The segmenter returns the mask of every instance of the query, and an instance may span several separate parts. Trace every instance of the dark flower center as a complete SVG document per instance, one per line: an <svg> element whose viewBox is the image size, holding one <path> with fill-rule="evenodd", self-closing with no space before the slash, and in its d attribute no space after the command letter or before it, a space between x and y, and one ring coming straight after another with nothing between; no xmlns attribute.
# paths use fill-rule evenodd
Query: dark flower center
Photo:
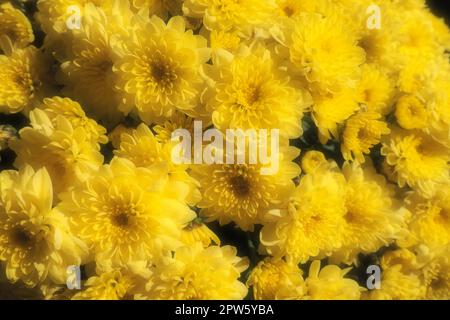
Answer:
<svg viewBox="0 0 450 320"><path fill-rule="evenodd" d="M128 226L129 222L129 219L127 214L122 212L122 213L117 214L112 217L113 223L118 226L120 227L124 227Z"/></svg>
<svg viewBox="0 0 450 320"><path fill-rule="evenodd" d="M12 244L18 247L25 248L27 248L31 246L32 242L32 238L31 234L21 227L17 227L12 230L12 231L10 235L10 240Z"/></svg>
<svg viewBox="0 0 450 320"><path fill-rule="evenodd" d="M249 183L243 176L239 175L239 176L232 177L230 180L230 183L232 187L235 194L241 197L247 196L248 195L250 191L250 187Z"/></svg>

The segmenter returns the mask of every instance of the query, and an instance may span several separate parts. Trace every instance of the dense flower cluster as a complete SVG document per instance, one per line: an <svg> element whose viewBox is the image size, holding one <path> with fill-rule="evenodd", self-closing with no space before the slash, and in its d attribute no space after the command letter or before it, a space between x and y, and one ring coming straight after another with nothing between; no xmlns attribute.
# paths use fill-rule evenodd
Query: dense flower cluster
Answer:
<svg viewBox="0 0 450 320"><path fill-rule="evenodd" d="M0 150L3 156L0 174L0 298L78 299L450 299L450 29L427 8L424 0L27 0L0 2ZM248 142L242 145L249 152L243 163L179 163L172 158L177 142L170 138L178 128L193 134L197 120L206 128L279 132L279 146L268 149L278 162L275 174L264 174L261 168L268 163L250 161L252 149ZM380 267L380 285L368 286L370 266ZM208 147L216 157L224 150Z"/></svg>

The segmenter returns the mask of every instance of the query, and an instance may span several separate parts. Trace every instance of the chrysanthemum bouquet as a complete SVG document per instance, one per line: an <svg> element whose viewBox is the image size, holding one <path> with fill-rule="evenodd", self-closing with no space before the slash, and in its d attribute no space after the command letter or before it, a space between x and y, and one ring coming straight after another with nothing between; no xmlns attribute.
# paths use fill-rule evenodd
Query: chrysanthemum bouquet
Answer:
<svg viewBox="0 0 450 320"><path fill-rule="evenodd" d="M0 147L2 158L0 177L0 298L72 299L450 299L450 29L426 7L424 0L25 0L0 2ZM228 136L230 131L248 133L236 148ZM191 145L180 147L181 139L174 139L174 132L190 133ZM261 160L262 141L268 144L269 163ZM179 150L197 160L183 161L174 156ZM276 171L266 174L261 168L276 161ZM218 144L218 133L226 133L227 138ZM206 150L215 161L204 161ZM259 145L251 144L252 132Z"/></svg>

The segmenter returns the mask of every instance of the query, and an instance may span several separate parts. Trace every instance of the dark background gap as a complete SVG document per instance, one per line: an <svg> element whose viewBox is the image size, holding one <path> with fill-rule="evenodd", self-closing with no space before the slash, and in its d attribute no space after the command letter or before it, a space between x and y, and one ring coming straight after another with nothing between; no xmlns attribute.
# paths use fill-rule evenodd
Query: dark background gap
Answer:
<svg viewBox="0 0 450 320"><path fill-rule="evenodd" d="M450 0L428 0L427 3L431 10L438 16L445 18L447 24L450 24Z"/></svg>

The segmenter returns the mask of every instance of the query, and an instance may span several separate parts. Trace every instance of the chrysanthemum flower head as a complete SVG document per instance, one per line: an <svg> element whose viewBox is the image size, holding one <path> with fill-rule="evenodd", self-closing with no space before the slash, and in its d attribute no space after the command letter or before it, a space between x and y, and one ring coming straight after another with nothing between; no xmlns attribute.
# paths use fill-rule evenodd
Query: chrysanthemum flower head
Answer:
<svg viewBox="0 0 450 320"><path fill-rule="evenodd" d="M80 15L80 19L84 13L84 8L87 3L91 2L96 5L101 5L103 1L109 3L112 1L98 0L39 0L37 4L38 11L36 15L36 18L41 25L44 32L48 34L57 33L63 33L68 31L67 22L76 12L70 8L78 8Z"/></svg>
<svg viewBox="0 0 450 320"><path fill-rule="evenodd" d="M118 84L123 100L121 108L122 112L129 113L135 106L142 119L148 123L154 122L161 117L168 117L176 110L194 110L198 95L202 92L201 87L203 81L200 75L200 67L210 59L210 53L206 47L207 43L203 37L195 35L190 31L185 31L185 21L180 17L174 17L166 24L154 15L151 19L137 19L131 26L134 31L134 39L125 46L118 49L118 58L114 66L116 74L120 79Z"/></svg>
<svg viewBox="0 0 450 320"><path fill-rule="evenodd" d="M52 121L45 111L38 109L36 109L30 112L31 127L26 127L19 131L20 139L12 142L11 147L16 153L17 157L15 161L15 166L19 168L30 164L36 170L45 166L51 178L55 193L57 194L78 183L84 180L103 163L103 157L99 150L99 145L91 140L92 139L83 127L74 127L69 119L61 115L58 116Z"/></svg>
<svg viewBox="0 0 450 320"><path fill-rule="evenodd" d="M364 49L366 60L367 63L377 68L381 67L383 71L389 74L397 70L395 52L398 42L395 38L394 33L398 30L401 19L391 0L375 0L371 2L366 1L340 0L343 6L346 10L346 16L349 17L350 23L357 28L353 32L358 39L358 46ZM371 8L379 9L379 11L375 11Z"/></svg>
<svg viewBox="0 0 450 320"><path fill-rule="evenodd" d="M432 300L450 300L450 269L449 246L436 257L429 262L423 269L424 282L427 288L426 294L426 298Z"/></svg>
<svg viewBox="0 0 450 320"><path fill-rule="evenodd" d="M256 300L275 300L279 299L284 300L299 300L305 295L306 289L304 281L302 276L302 272L297 265L285 261L281 259L275 259L267 258L259 263L252 271L247 281L247 286L252 287L253 291L253 295Z"/></svg>
<svg viewBox="0 0 450 320"><path fill-rule="evenodd" d="M79 265L85 257L87 251L83 243L71 234L66 218L52 209L53 201L52 183L46 169L41 169L35 172L31 167L27 166L19 171L3 171L0 176L0 260L6 262L6 274L9 280L13 282L21 280L29 287L33 287L47 279L55 283L65 283L66 269L69 265Z"/></svg>
<svg viewBox="0 0 450 320"><path fill-rule="evenodd" d="M319 131L319 138L321 143L324 144L333 137L336 138L339 136L339 126L343 124L353 114L360 108L357 102L357 98L353 91L349 90L344 90L344 91L331 95L322 95L314 97L314 103L312 109L312 117Z"/></svg>
<svg viewBox="0 0 450 320"><path fill-rule="evenodd" d="M401 272L409 273L414 272L420 268L421 264L420 264L416 255L414 252L408 249L403 248L398 250L390 251L386 252L381 258L381 268L386 270L396 265L401 265Z"/></svg>
<svg viewBox="0 0 450 320"><path fill-rule="evenodd" d="M209 75L214 81L210 94L211 98L207 103L208 108L212 109L212 117L214 125L221 130L230 129L275 129L284 128L279 132L285 136L292 138L299 137L302 132L300 121L309 104L308 94L290 81L289 76L279 70L275 60L271 55L270 51L260 46L256 46L251 48L242 46L239 53L234 55L224 52L216 57L212 68L208 68Z"/></svg>
<svg viewBox="0 0 450 320"><path fill-rule="evenodd" d="M172 134L175 130L180 129L184 129L188 130L192 135L194 131L194 119L181 112L174 112L172 116L161 124L156 125L151 129L155 132L155 136L158 141L164 144L168 143L172 138Z"/></svg>
<svg viewBox="0 0 450 320"><path fill-rule="evenodd" d="M153 166L163 166L166 168L169 180L175 184L180 183L189 185L189 194L187 198L188 203L194 205L200 200L201 196L198 190L198 182L187 173L188 165L176 164L172 162L172 153L175 143L170 141L161 142L157 139L148 126L144 124L140 124L136 130L121 134L120 144L117 150L113 150L116 156L130 160L138 167L145 167L150 168Z"/></svg>
<svg viewBox="0 0 450 320"><path fill-rule="evenodd" d="M392 81L386 74L386 70L374 65L365 64L362 69L362 76L360 81L357 86L357 90L359 94L357 101L370 111L379 113L385 115L391 111L392 107L393 94L395 93Z"/></svg>
<svg viewBox="0 0 450 320"><path fill-rule="evenodd" d="M294 29L291 37L288 41L288 45L290 49L290 58L292 62L301 72L305 78L319 90L322 92L336 92L349 87L354 87L360 76L360 66L365 62L365 57L364 50L357 46L357 39L354 33L348 31L348 25L345 20L342 11L338 10L332 14L325 17L320 14L312 13L304 13L299 16L294 25Z"/></svg>
<svg viewBox="0 0 450 320"><path fill-rule="evenodd" d="M370 291L367 297L372 300L415 300L423 298L425 293L425 288L418 274L413 272L411 273L402 271L402 265L394 265L382 272L381 283L382 284L380 289Z"/></svg>
<svg viewBox="0 0 450 320"><path fill-rule="evenodd" d="M387 163L394 168L400 188L406 185L428 196L433 194L438 185L448 183L449 175L449 165L450 153L448 148L433 139L429 136L419 131L407 131L395 129L383 144L381 151L386 158Z"/></svg>
<svg viewBox="0 0 450 320"><path fill-rule="evenodd" d="M68 98L54 97L44 99L43 103L37 107L42 110L43 110L52 122L53 125L57 125L58 116L64 116L71 124L75 128L79 127L83 128L88 136L95 143L105 143L109 140L105 137L106 129L99 125L92 119L88 118L79 103Z"/></svg>
<svg viewBox="0 0 450 320"><path fill-rule="evenodd" d="M72 300L124 300L133 299L144 288L143 283L145 283L151 275L151 272L146 265L146 261L133 262L135 261L130 261L127 265L122 268L105 268L107 269L97 268L98 275L94 275L90 277L83 284L84 289L71 297Z"/></svg>
<svg viewBox="0 0 450 320"><path fill-rule="evenodd" d="M339 262L343 262L351 264L356 258L359 253L369 253L378 251L378 249L391 243L400 236L405 226L404 220L406 216L406 210L399 205L394 197L394 189L386 183L385 178L381 175L377 174L373 168L368 165L362 167L356 163L351 164L345 163L343 168L343 172L347 180L345 201L346 203L346 212L344 216L345 223L343 225L343 246L333 254L333 261Z"/></svg>
<svg viewBox="0 0 450 320"><path fill-rule="evenodd" d="M244 2L237 0L186 0L183 4L183 11L186 17L200 18L203 19L203 24L210 30L225 30L236 29L244 32L249 33L256 27L265 24L272 14L272 10L276 8L274 1L270 0L248 0Z"/></svg>
<svg viewBox="0 0 450 320"><path fill-rule="evenodd" d="M58 79L65 87L63 91L66 95L75 98L82 103L90 115L109 124L118 122L123 116L118 107L120 102L118 93L115 89L116 83L116 76L113 71L115 52L112 45L112 35L116 36L126 33L124 25L129 24L132 18L132 12L127 2L124 6L123 1L117 1L115 6L108 10L104 10L95 6L91 3L84 7L82 22L79 29L73 30L69 53L62 62L61 69Z"/></svg>
<svg viewBox="0 0 450 320"><path fill-rule="evenodd" d="M110 262L112 266L123 266L129 261L145 260L163 255L167 250L171 250L182 244L181 239L182 228L195 218L195 214L184 202L188 188L178 184L175 190L167 181L167 175L157 169L137 168L131 161L115 157L110 164L102 167L99 172L92 176L83 184L62 196L63 200L57 207L61 212L70 217L70 223L73 227L74 232L90 246L95 257L97 264L102 265Z"/></svg>
<svg viewBox="0 0 450 320"><path fill-rule="evenodd" d="M399 24L398 34L396 35L399 42L399 46L397 52L399 61L403 59L406 63L410 59L429 59L435 55L441 54L442 47L439 44L435 36L435 32L431 20L427 19L426 18L425 10L409 10L404 12L404 16L401 18L403 23ZM418 53L418 49L420 50L420 54Z"/></svg>
<svg viewBox="0 0 450 320"><path fill-rule="evenodd" d="M48 62L43 53L34 47L30 46L24 49L20 49L16 50L9 55L0 55L0 111L6 113L16 113L22 111L28 112L31 109L44 97L50 92L51 80L48 75Z"/></svg>
<svg viewBox="0 0 450 320"><path fill-rule="evenodd" d="M426 95L427 104L427 108L429 111L429 117L428 115L429 124L425 130L427 132L432 135L434 139L450 148L450 69L445 63L439 63L436 70L442 70L437 78L432 81L432 85L429 89ZM443 71L442 68L446 68Z"/></svg>
<svg viewBox="0 0 450 320"><path fill-rule="evenodd" d="M306 279L307 293L306 299L317 300L358 300L363 289L359 286L357 282L351 279L344 277L352 268L342 269L335 265L328 265L320 269L320 261L316 260L311 263L308 279Z"/></svg>
<svg viewBox="0 0 450 320"><path fill-rule="evenodd" d="M305 153L302 158L301 163L302 170L306 173L312 173L316 168L320 168L323 165L327 163L326 157L325 156L322 152L313 150L310 150Z"/></svg>
<svg viewBox="0 0 450 320"><path fill-rule="evenodd" d="M269 210L274 209L287 198L294 187L293 179L300 174L300 167L292 161L300 154L298 148L286 146L280 149L278 173L264 175L261 170L264 166L262 163L252 164L247 161L243 164L215 164L193 165L192 174L201 185L200 190L202 198L198 205L201 209L202 215L212 220L217 220L223 225L234 221L242 230L253 230L254 225L263 222Z"/></svg>
<svg viewBox="0 0 450 320"><path fill-rule="evenodd" d="M366 112L359 112L348 119L345 124L342 139L341 150L345 160L355 160L361 163L365 162L364 155L370 153L372 147L381 142L381 137L390 133L390 130L386 122L382 121L381 115L375 112L368 111Z"/></svg>
<svg viewBox="0 0 450 320"><path fill-rule="evenodd" d="M216 246L211 246L205 249L200 242L192 245L181 247L174 252L173 256L164 258L155 263L151 280L152 284L149 288L147 295L149 299L201 300L222 299L226 300L231 299L243 299L247 293L247 289L245 285L238 280L242 272L248 268L248 262L246 258L241 258L236 255L236 248L229 246L220 247Z"/></svg>
<svg viewBox="0 0 450 320"><path fill-rule="evenodd" d="M303 176L287 206L281 213L279 217L273 221L265 224L261 232L261 250L277 257L286 256L289 262L305 262L311 257L329 254L342 245L342 228L344 224L343 218L346 211L345 206L345 177L336 169L326 165L311 173Z"/></svg>
<svg viewBox="0 0 450 320"><path fill-rule="evenodd" d="M4 37L8 37L10 42L12 43L15 48L24 48L28 45L34 41L34 36L31 24L27 18L20 10L16 9L8 2L0 5L0 52L2 51L1 47L1 43L8 40Z"/></svg>
<svg viewBox="0 0 450 320"><path fill-rule="evenodd" d="M396 104L395 111L395 115L398 123L402 128L410 130L411 129L422 129L426 127L428 123L428 118L429 116L427 111L425 102L418 97L413 95L406 95L399 98Z"/></svg>
<svg viewBox="0 0 450 320"><path fill-rule="evenodd" d="M88 288L76 294L71 298L74 300L119 300L126 297L127 292L132 285L131 280L127 277L122 275L121 270L117 270L103 273L99 276L94 276L89 278L83 285Z"/></svg>
<svg viewBox="0 0 450 320"><path fill-rule="evenodd" d="M433 196L428 199L423 197L417 192L410 193L405 200L407 207L411 212L411 217L408 222L408 235L398 243L402 246L407 247L423 244L432 249L441 248L450 245L450 186L446 184L439 188Z"/></svg>
<svg viewBox="0 0 450 320"><path fill-rule="evenodd" d="M213 56L216 54L220 54L220 49L226 50L231 53L235 53L239 50L240 45L243 41L239 32L235 31L215 30L210 31L204 27L199 33L209 40L209 46L211 47Z"/></svg>

